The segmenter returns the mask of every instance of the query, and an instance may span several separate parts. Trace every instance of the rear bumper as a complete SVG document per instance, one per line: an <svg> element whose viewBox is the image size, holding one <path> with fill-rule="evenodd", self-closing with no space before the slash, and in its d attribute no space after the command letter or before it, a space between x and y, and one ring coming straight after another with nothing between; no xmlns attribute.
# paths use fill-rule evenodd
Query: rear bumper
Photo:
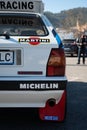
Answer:
<svg viewBox="0 0 87 130"><path fill-rule="evenodd" d="M44 107L47 101L48 100L52 98L56 99L57 104L61 98L64 91L65 89L66 91L67 79L66 77L52 77L46 78L48 77L40 78L42 77L37 78L31 77L0 77L0 107Z"/></svg>
<svg viewBox="0 0 87 130"><path fill-rule="evenodd" d="M78 54L78 49L65 48L64 47L65 54Z"/></svg>

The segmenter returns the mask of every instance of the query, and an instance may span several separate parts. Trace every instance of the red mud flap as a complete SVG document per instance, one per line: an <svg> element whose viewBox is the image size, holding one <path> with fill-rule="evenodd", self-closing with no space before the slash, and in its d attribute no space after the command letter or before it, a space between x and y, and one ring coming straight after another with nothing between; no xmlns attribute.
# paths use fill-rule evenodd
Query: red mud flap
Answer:
<svg viewBox="0 0 87 130"><path fill-rule="evenodd" d="M47 101L46 106L47 107L41 108L39 110L39 115L41 120L55 121L56 121L60 122L64 120L66 111L66 90L65 90L59 103L52 106L49 105L49 101Z"/></svg>

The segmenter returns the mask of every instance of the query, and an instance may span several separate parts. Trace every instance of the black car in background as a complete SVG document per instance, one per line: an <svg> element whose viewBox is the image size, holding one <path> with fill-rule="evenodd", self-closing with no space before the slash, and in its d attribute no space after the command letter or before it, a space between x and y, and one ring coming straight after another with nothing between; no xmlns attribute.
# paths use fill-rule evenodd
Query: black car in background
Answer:
<svg viewBox="0 0 87 130"><path fill-rule="evenodd" d="M65 54L67 55L68 54L72 56L79 54L78 53L78 47L76 43L76 39L63 39L62 41L64 46Z"/></svg>

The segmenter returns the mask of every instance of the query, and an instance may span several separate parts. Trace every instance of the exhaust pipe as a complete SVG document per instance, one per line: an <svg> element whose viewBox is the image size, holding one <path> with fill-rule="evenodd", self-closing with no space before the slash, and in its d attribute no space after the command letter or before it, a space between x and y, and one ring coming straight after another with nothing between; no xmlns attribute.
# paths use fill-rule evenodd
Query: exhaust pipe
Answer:
<svg viewBox="0 0 87 130"><path fill-rule="evenodd" d="M54 99L50 99L49 98L48 103L50 107L54 107L56 103L56 100Z"/></svg>

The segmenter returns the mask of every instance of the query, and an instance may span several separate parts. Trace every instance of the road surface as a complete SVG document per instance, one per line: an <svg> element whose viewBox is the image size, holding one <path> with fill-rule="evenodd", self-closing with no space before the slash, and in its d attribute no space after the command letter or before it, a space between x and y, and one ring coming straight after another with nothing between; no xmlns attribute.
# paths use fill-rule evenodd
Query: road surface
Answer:
<svg viewBox="0 0 87 130"><path fill-rule="evenodd" d="M67 57L66 62L67 66L66 67L66 73L68 81L67 88L67 112L65 121L61 123L55 122L47 122L39 120L38 114L38 110L36 109L0 109L0 130L87 130L87 62L86 60L86 65L77 65L77 57Z"/></svg>

